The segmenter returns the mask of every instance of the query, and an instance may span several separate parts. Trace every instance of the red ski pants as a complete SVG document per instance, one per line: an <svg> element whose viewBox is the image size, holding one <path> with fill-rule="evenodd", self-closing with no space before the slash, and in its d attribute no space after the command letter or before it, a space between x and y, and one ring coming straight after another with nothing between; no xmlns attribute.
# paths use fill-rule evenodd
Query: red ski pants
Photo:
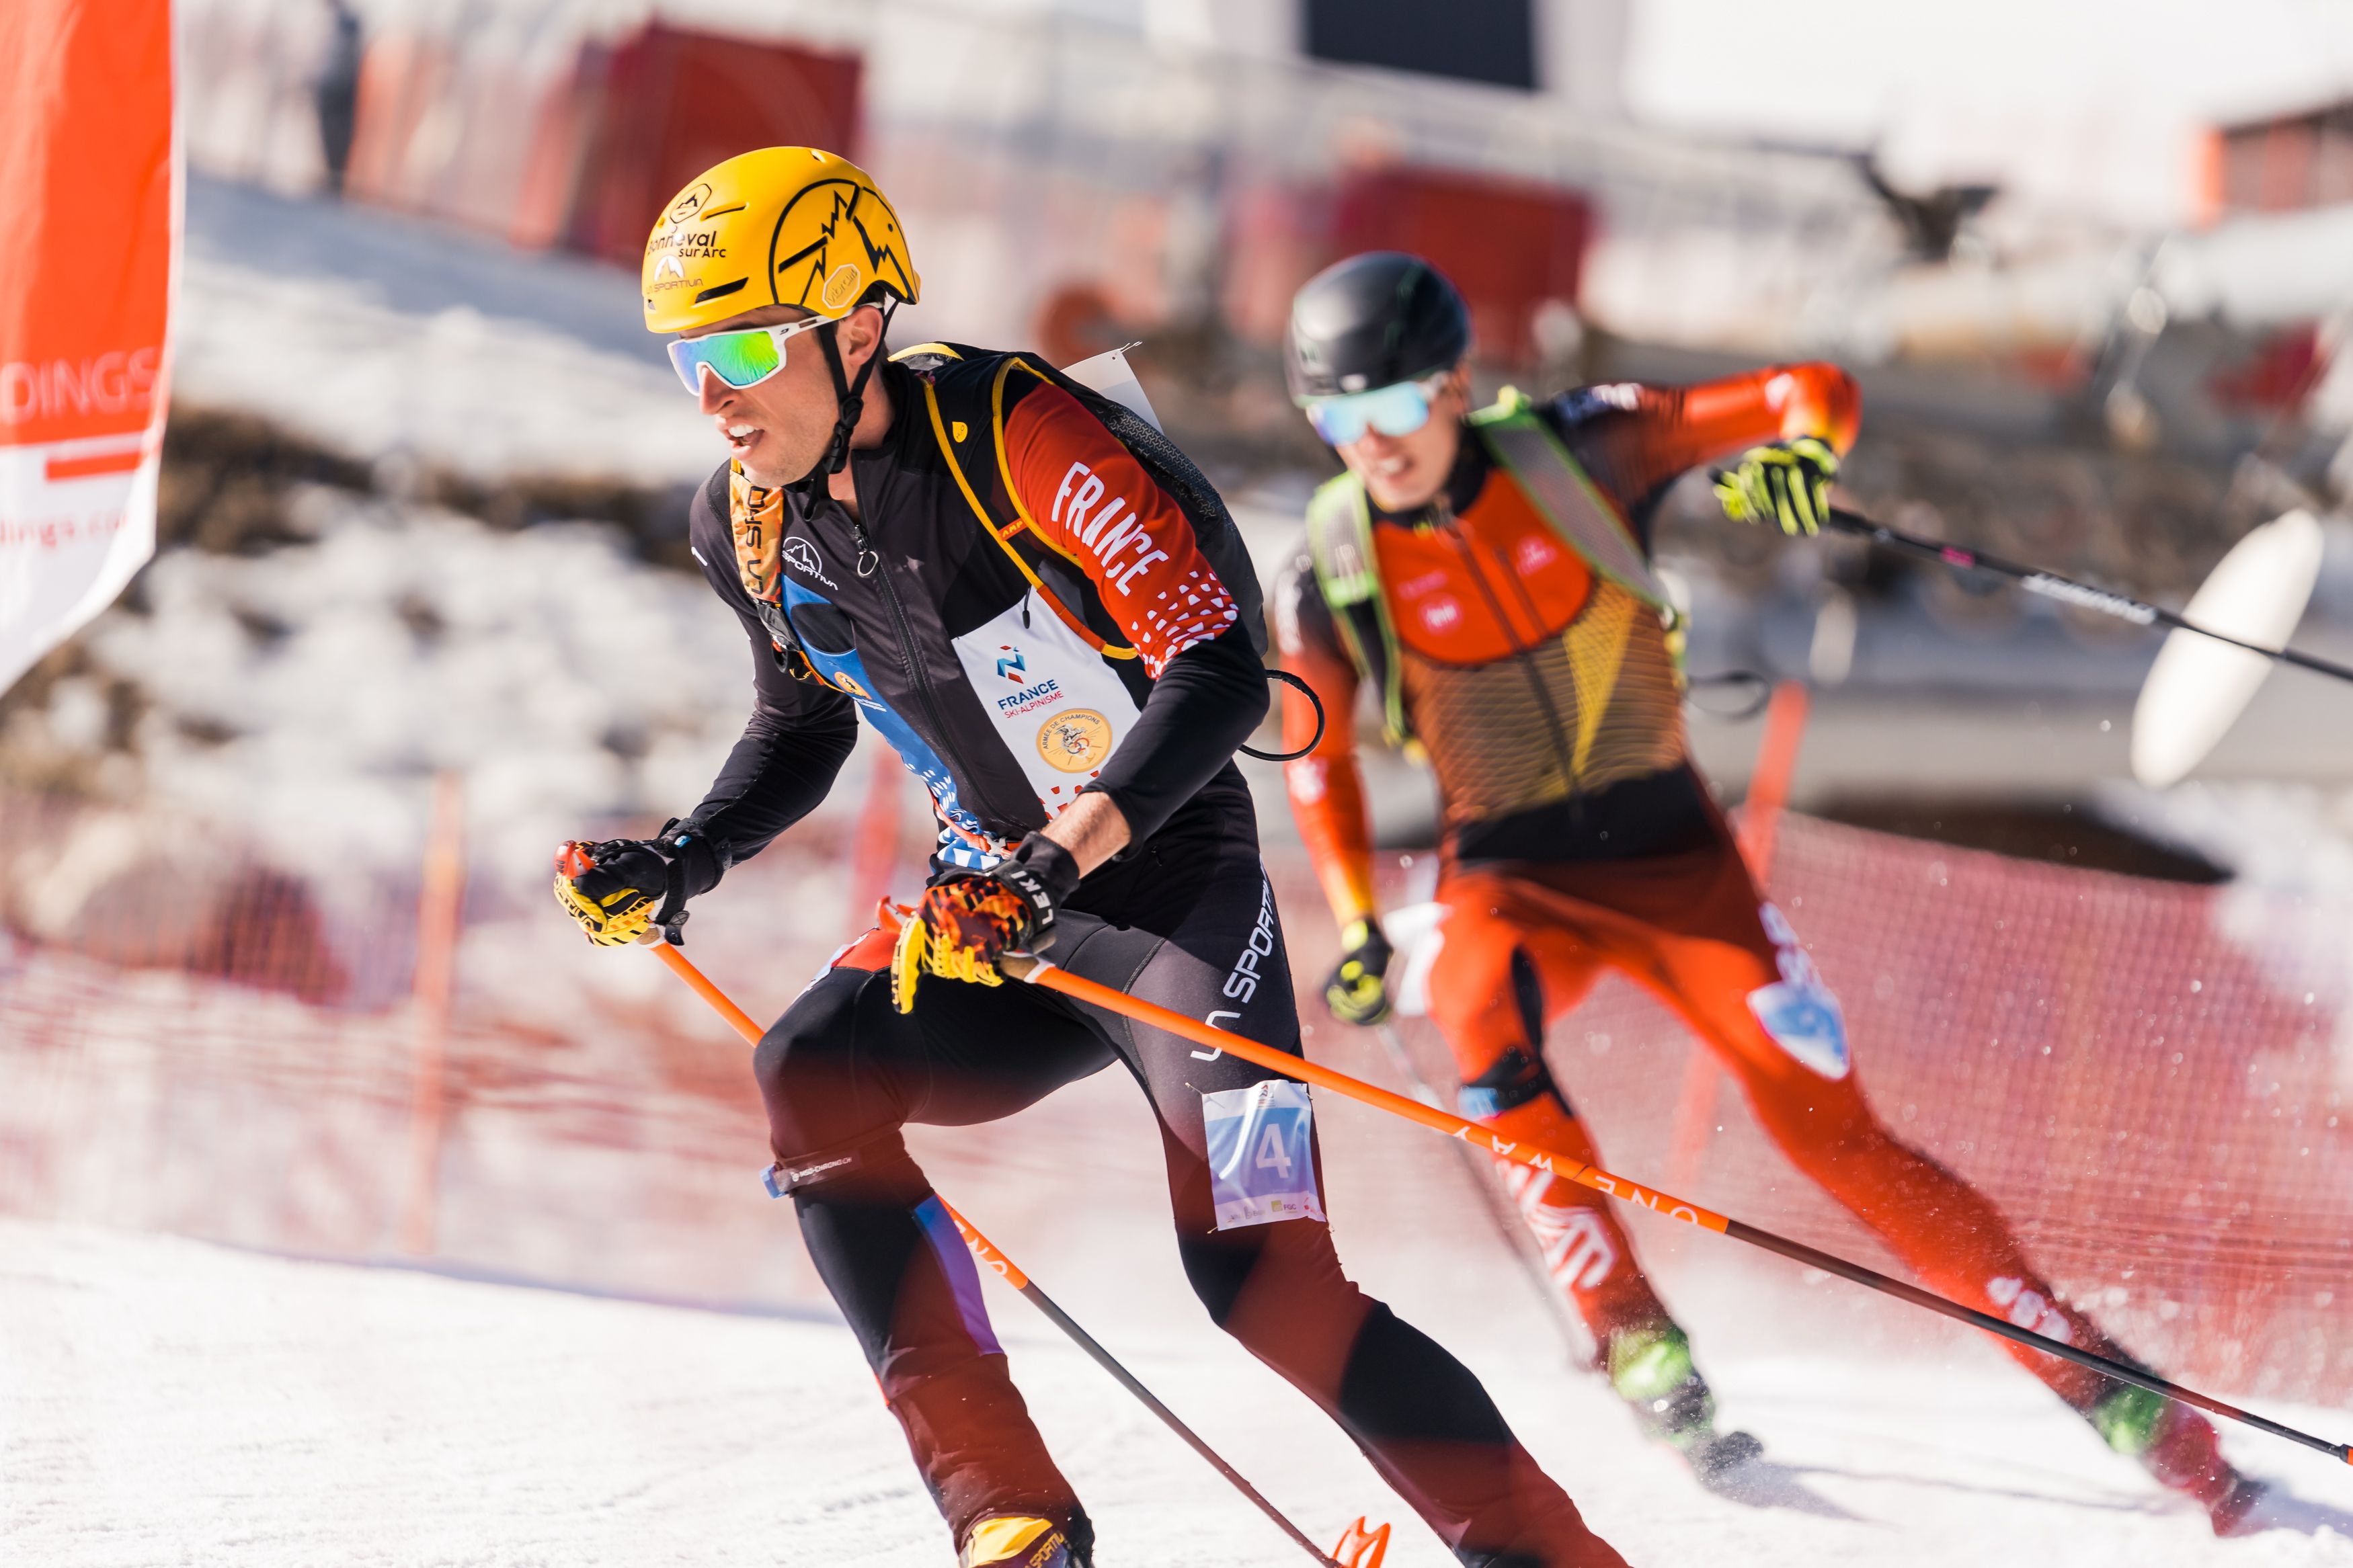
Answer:
<svg viewBox="0 0 2353 1568"><path fill-rule="evenodd" d="M1443 911L1428 979L1430 1015L1448 1041L1470 1094L1464 1114L1478 1114L1477 1089L1538 1070L1543 1027L1574 1008L1607 966L1624 972L1674 1011L1739 1081L1758 1120L1788 1159L1879 1235L1930 1288L1960 1302L2106 1353L2115 1349L2087 1321L2060 1305L1994 1205L1958 1176L1895 1139L1873 1112L1848 1056L1836 1005L1778 912L1766 904L1720 822L1716 842L1675 854L1611 862L1448 870L1437 890ZM1665 1317L1605 1196L1566 1181L1511 1166L1506 1173L1560 1283L1600 1339L1614 1328ZM1481 1118L1514 1135L1605 1166L1575 1112L1550 1088ZM2070 1404L2084 1409L2107 1388L2105 1377L2014 1345L2011 1353Z"/></svg>

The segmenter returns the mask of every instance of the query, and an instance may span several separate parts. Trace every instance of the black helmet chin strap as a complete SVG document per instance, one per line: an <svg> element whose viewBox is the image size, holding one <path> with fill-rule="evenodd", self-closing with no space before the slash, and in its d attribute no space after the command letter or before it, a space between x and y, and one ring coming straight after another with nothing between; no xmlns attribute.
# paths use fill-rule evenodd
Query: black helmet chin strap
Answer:
<svg viewBox="0 0 2353 1568"><path fill-rule="evenodd" d="M868 357L853 382L847 374L837 345L839 321L830 322L815 333L831 375L838 400L837 420L828 449L809 475L807 480L828 479L848 465L855 429L863 412L863 394L870 377L881 357L880 350L897 302L886 297L880 308L883 321L882 332L878 335L877 352Z"/></svg>

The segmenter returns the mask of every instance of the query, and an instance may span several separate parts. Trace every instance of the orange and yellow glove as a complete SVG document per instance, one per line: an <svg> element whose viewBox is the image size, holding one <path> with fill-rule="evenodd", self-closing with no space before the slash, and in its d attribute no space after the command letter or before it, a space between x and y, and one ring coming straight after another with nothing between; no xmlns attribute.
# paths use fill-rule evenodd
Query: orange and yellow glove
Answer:
<svg viewBox="0 0 2353 1568"><path fill-rule="evenodd" d="M654 840L567 841L557 850L554 891L560 907L581 925L592 944L618 945L651 941L656 934L665 934L656 921L666 913L670 932L685 921L685 901L716 885L723 867L711 843L694 832L677 832L674 821Z"/></svg>
<svg viewBox="0 0 2353 1568"><path fill-rule="evenodd" d="M1060 846L1034 833L990 870L945 872L929 886L902 925L892 964L892 1001L901 1014L913 1011L918 980L924 973L995 987L1003 982L995 962L1005 953L1041 952L1050 942L1058 911L1081 881L1076 859Z"/></svg>

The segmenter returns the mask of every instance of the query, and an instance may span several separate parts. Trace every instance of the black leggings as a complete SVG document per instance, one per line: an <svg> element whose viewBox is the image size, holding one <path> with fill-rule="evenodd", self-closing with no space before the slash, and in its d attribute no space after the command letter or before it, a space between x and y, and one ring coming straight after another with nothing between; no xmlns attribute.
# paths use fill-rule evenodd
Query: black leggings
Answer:
<svg viewBox="0 0 2353 1568"><path fill-rule="evenodd" d="M1298 1120L1228 1124L1221 1181L1212 1170L1203 1097L1255 1086L1278 1076L1038 988L923 980L911 1015L894 1011L879 932L849 949L768 1031L754 1057L777 1159L815 1264L855 1331L957 1542L974 1521L1002 1511L1073 1515L1077 1502L1029 1417L989 1327L973 1263L898 1133L904 1122L965 1126L1011 1115L1060 1087L1123 1059L1150 1099L1159 1124L1182 1265L1213 1321L1331 1415L1413 1509L1468 1563L1621 1566L1617 1553L1586 1530L1569 1499L1535 1466L1469 1370L1345 1279L1320 1216L1261 1217L1271 1203L1298 1207L1303 1189L1282 1142ZM1066 913L1049 957L1071 971L1297 1055L1298 1021L1271 889L1254 856L1226 856L1154 877L1155 889L1113 910L1138 924ZM1297 1163L1321 1173L1310 1127ZM1239 1160L1229 1143L1236 1125L1250 1128Z"/></svg>

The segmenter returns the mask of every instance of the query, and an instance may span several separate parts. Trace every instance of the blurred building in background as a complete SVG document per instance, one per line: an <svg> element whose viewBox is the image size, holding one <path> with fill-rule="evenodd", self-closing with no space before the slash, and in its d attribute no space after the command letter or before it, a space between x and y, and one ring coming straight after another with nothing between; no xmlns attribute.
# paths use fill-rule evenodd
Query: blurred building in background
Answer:
<svg viewBox="0 0 2353 1568"><path fill-rule="evenodd" d="M1165 0L1130 5L747 5L700 0L618 7L541 0L404 3L367 5L346 192L353 198L461 223L530 247L560 247L631 265L661 197L723 156L755 144L803 142L846 149L880 176L928 258L925 328L992 340L1082 331L1092 313L1140 329L1219 322L1253 342L1278 335L1291 289L1319 265L1351 249L1387 244L1428 252L1467 285L1491 355L1517 363L1541 352L1539 322L1577 305L1593 248L1697 226L1739 232L1740 273L1786 273L1789 248L1847 247L1842 230L1873 217L1874 199L1836 160L1713 150L1634 132L1616 95L1625 43L1627 0L1482 0L1466 6ZM301 193L332 184L311 121L336 37L329 7L197 0L184 12L192 83L189 153L197 170ZM1636 330L1658 330L1669 294L1692 292L1632 262L1610 273Z"/></svg>
<svg viewBox="0 0 2353 1568"><path fill-rule="evenodd" d="M1377 246L1419 250L1461 281L1474 306L1482 356L1521 375L1648 373L1652 360L1587 353L1588 337L1747 359L1823 353L1856 365L1919 365L1894 402L1959 427L2181 458L2224 470L2253 450L2306 484L2319 483L2353 416L2353 385L2329 374L2353 296L2353 175L2338 172L2341 111L2211 127L2176 156L2154 132L2122 163L2052 140L2059 163L2137 192L2103 208L2000 150L2043 121L2013 112L1936 137L1897 115L1883 148L1663 132L1629 113L1630 51L1646 16L1676 9L1637 0L1059 0L989 4L533 0L194 0L184 9L193 166L292 193L330 188L348 103L347 195L507 238L630 265L662 196L723 155L758 143L807 142L847 150L891 191L924 259L928 293L913 329L964 341L1030 342L1066 360L1138 336L1195 351L1187 374L1211 390L1263 370L1295 285L1337 255ZM1245 391L1237 408L1178 411L1186 425L1261 423L1264 400ZM2128 216L2140 210L2180 215L2172 230ZM1973 157L1997 177L1958 178Z"/></svg>

